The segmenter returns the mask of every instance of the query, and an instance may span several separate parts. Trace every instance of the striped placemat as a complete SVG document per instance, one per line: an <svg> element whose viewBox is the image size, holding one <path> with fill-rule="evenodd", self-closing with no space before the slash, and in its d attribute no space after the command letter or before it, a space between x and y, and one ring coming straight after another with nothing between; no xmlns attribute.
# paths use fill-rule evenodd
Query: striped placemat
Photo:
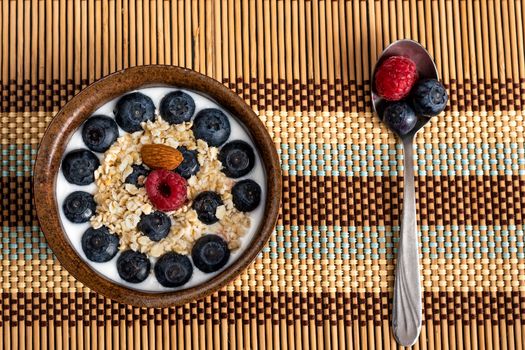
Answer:
<svg viewBox="0 0 525 350"><path fill-rule="evenodd" d="M395 138L370 112L370 70L384 46L399 38L414 38L429 50L451 95L449 107L417 136L415 153L418 220L421 246L424 322L417 349L524 349L525 328L525 263L524 240L525 182L524 105L525 93L524 0L363 1L205 0L185 1L123 0L0 0L0 47L1 259L0 348L97 349L235 348L244 349L395 349L389 319L395 255L399 232L402 186L402 151ZM280 218L271 240L250 268L235 282L209 298L176 308L142 309L119 304L97 295L72 278L54 258L39 228L32 200L32 169L40 138L57 110L85 85L121 68L148 64L169 64L187 67L216 78L243 97L259 115L273 138L280 155L284 177L284 194Z"/></svg>

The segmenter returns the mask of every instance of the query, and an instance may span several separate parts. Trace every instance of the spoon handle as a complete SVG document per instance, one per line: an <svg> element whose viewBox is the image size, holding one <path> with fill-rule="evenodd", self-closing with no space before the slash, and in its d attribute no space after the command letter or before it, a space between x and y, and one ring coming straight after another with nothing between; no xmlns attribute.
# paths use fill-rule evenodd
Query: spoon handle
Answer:
<svg viewBox="0 0 525 350"><path fill-rule="evenodd" d="M393 301L393 314L392 322L394 335L398 343L404 346L412 346L416 341L420 332L422 320L421 288L420 283L418 245L418 239L416 231L416 214L414 180L413 157L413 137L408 137L403 139L404 155L404 190L403 211L399 244L398 248Z"/></svg>

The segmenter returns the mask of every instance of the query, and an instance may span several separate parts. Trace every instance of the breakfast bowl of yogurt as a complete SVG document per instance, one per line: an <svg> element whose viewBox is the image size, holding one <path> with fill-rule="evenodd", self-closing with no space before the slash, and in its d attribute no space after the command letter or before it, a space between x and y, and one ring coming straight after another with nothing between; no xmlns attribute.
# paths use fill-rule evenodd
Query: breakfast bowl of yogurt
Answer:
<svg viewBox="0 0 525 350"><path fill-rule="evenodd" d="M37 214L47 242L61 263L74 277L93 290L118 301L138 306L159 307L180 304L203 297L222 287L240 274L258 254L270 236L277 219L281 195L281 175L278 156L273 141L261 121L242 99L216 81L191 70L169 66L132 67L111 75L89 86L67 103L51 122L40 144L34 171L34 189Z"/></svg>

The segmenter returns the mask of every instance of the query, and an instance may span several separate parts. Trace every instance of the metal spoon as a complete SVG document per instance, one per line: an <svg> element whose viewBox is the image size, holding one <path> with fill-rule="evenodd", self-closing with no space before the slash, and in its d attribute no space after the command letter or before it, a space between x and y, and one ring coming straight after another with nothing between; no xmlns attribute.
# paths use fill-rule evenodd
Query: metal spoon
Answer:
<svg viewBox="0 0 525 350"><path fill-rule="evenodd" d="M422 317L421 291L419 265L418 245L414 182L413 155L413 143L416 133L431 119L424 117L418 117L418 121L412 131L405 135L398 135L402 142L404 150L404 184L403 211L395 277L392 320L393 332L398 343L404 346L411 346L416 342L421 329ZM375 65L372 77L374 77L376 69L387 58L391 56L406 56L415 62L418 72L419 78L430 78L437 79L438 73L434 63L427 51L418 43L412 40L404 39L390 44L383 52ZM381 116L385 103L375 92L373 86L371 94L374 112Z"/></svg>

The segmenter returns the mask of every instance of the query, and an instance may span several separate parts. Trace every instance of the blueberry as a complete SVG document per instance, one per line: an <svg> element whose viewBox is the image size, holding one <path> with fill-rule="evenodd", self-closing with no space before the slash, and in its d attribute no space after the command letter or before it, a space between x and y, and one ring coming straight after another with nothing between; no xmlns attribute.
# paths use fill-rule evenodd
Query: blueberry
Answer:
<svg viewBox="0 0 525 350"><path fill-rule="evenodd" d="M116 123L113 119L106 116L97 115L90 118L83 124L82 131L82 137L84 142L89 149L95 152L104 153L115 141L119 135L118 127Z"/></svg>
<svg viewBox="0 0 525 350"><path fill-rule="evenodd" d="M138 92L134 92L129 94L128 94L119 99L114 110L115 119L119 126L125 131L131 133L142 130L141 122L152 121L155 119L155 107L150 97Z"/></svg>
<svg viewBox="0 0 525 350"><path fill-rule="evenodd" d="M171 221L169 217L161 211L156 211L152 213L147 215L142 215L137 227L144 235L148 237L152 240L157 242L166 237L170 231L171 225Z"/></svg>
<svg viewBox="0 0 525 350"><path fill-rule="evenodd" d="M175 287L182 286L190 280L193 272L193 267L191 261L187 256L179 254L173 252L169 252L159 258L154 267L154 272L156 277L160 284L166 287Z"/></svg>
<svg viewBox="0 0 525 350"><path fill-rule="evenodd" d="M104 226L97 229L91 227L86 230L81 239L82 248L86 256L90 261L97 262L106 262L112 259L118 253L119 238L115 235L110 233L108 228Z"/></svg>
<svg viewBox="0 0 525 350"><path fill-rule="evenodd" d="M253 148L247 143L243 141L237 140L228 143L221 148L218 157L223 166L222 170L229 178L239 178L249 173L253 168L255 164L255 156Z"/></svg>
<svg viewBox="0 0 525 350"><path fill-rule="evenodd" d="M186 147L182 146L177 148L180 151L184 158L181 164L177 167L175 171L180 175L186 179L188 179L192 176L196 174L200 169L200 165L197 158L197 150L188 150Z"/></svg>
<svg viewBox="0 0 525 350"><path fill-rule="evenodd" d="M253 180L248 179L239 182L234 185L232 189L232 200L234 205L236 209L242 212L248 212L252 211L257 208L261 200L261 187Z"/></svg>
<svg viewBox="0 0 525 350"><path fill-rule="evenodd" d="M436 116L444 110L447 104L448 96L446 89L438 80L432 79L426 79L418 82L413 89L412 94L412 103L416 114L419 115L429 117Z"/></svg>
<svg viewBox="0 0 525 350"><path fill-rule="evenodd" d="M121 254L117 260L117 270L121 278L126 281L132 283L139 283L143 281L148 277L151 266L151 264L149 260L145 254L131 250L127 250Z"/></svg>
<svg viewBox="0 0 525 350"><path fill-rule="evenodd" d="M417 118L412 108L405 102L401 101L391 103L386 106L383 113L383 119L390 129L402 136L407 134L413 129L417 122Z"/></svg>
<svg viewBox="0 0 525 350"><path fill-rule="evenodd" d="M226 241L218 235L208 234L203 236L196 241L192 249L192 256L193 262L198 269L206 273L214 272L225 266L230 256L230 252Z"/></svg>
<svg viewBox="0 0 525 350"><path fill-rule="evenodd" d="M164 96L160 103L159 111L163 119L170 124L179 124L190 121L195 111L195 104L193 99L187 94L181 91L173 91Z"/></svg>
<svg viewBox="0 0 525 350"><path fill-rule="evenodd" d="M78 185L87 185L94 182L94 171L100 166L100 162L96 155L90 151L85 149L80 149L69 152L62 161L62 169L64 176L68 182Z"/></svg>
<svg viewBox="0 0 525 350"><path fill-rule="evenodd" d="M144 181L150 172L150 171L147 167L142 164L133 164L132 167L133 170L131 174L125 179L125 183L132 184L138 187L143 187L144 185Z"/></svg>
<svg viewBox="0 0 525 350"><path fill-rule="evenodd" d="M200 221L206 224L212 224L218 222L219 220L216 216L216 211L217 207L223 205L223 201L218 193L210 191L205 191L197 195L193 202L192 207L197 213L198 217Z"/></svg>
<svg viewBox="0 0 525 350"><path fill-rule="evenodd" d="M192 129L195 137L206 141L208 145L217 147L221 145L229 138L231 130L229 121L226 115L218 109L211 108L201 110L196 116L194 120Z"/></svg>
<svg viewBox="0 0 525 350"><path fill-rule="evenodd" d="M63 208L64 214L68 220L74 223L82 223L86 222L95 214L96 208L96 204L92 195L86 192L80 191L75 191L67 196L63 203Z"/></svg>

